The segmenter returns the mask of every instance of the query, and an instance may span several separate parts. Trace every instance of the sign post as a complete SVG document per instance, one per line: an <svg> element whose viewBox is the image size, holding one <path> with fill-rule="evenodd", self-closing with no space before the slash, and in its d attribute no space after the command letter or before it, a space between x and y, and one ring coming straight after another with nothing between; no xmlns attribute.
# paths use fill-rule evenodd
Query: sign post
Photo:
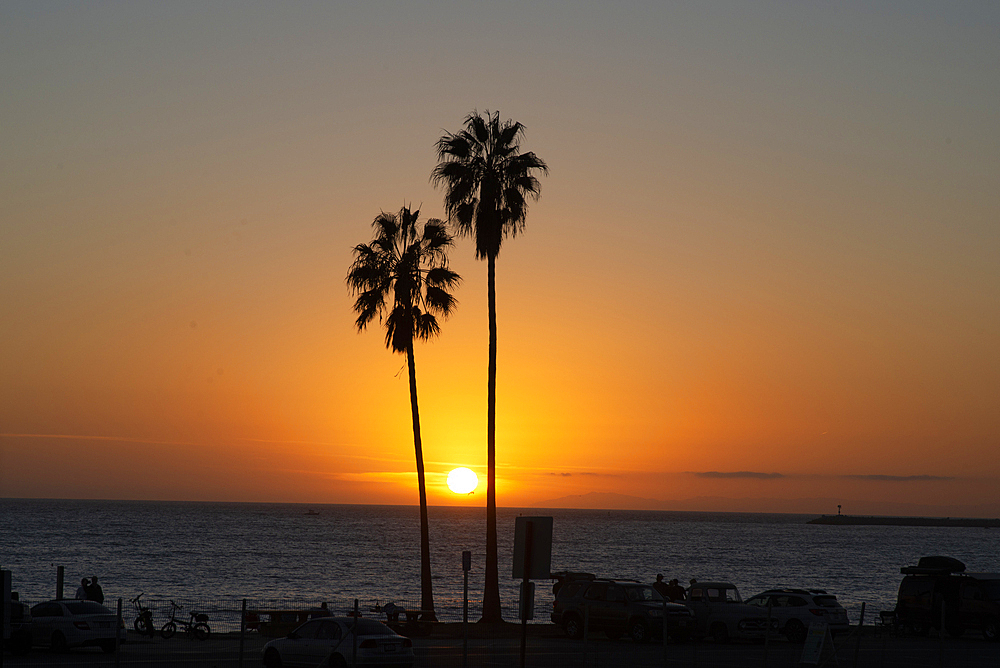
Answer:
<svg viewBox="0 0 1000 668"><path fill-rule="evenodd" d="M5 570L0 570L0 596L2 596L2 602L0 602L0 668L2 668L4 661L5 646L7 642L11 640L11 608L10 604L11 596L11 571Z"/></svg>
<svg viewBox="0 0 1000 668"><path fill-rule="evenodd" d="M524 668L526 660L526 646L527 622L533 611L533 584L530 579L548 579L551 575L551 567L552 517L521 517L515 518L514 550L512 574L514 579L521 579L520 613L522 628L520 652L520 667Z"/></svg>

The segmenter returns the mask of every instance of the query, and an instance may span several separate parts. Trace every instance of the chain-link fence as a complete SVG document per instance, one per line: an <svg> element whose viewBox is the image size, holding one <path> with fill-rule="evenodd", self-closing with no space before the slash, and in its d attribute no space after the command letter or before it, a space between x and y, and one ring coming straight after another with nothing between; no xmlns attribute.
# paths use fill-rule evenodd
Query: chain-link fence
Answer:
<svg viewBox="0 0 1000 668"><path fill-rule="evenodd" d="M561 627L548 623L548 610L536 610L536 619L522 627L517 620L517 600L503 601L504 625L476 624L481 615L481 602L469 601L468 624L463 624L463 601L436 601L436 621L428 621L417 600L341 599L322 601L241 599L195 601L144 600L133 606L129 602L105 601L109 609L122 611L115 651L105 652L98 646L57 651L45 637L35 637L36 644L26 656L5 655L3 667L77 665L109 667L256 668L264 665L264 645L287 634L309 620L324 617L378 620L411 640L415 667L520 667L524 641L524 665L534 667L596 668L624 666L631 668L682 666L694 668L791 668L806 665L870 668L990 668L1000 665L1000 643L988 642L973 630L959 638L903 635L896 629L879 625L853 626L850 633L796 644L776 635L757 643L719 643L703 640L638 643L591 631L575 641L568 638ZM362 665L356 654L337 658L329 654L314 665ZM149 610L153 631L144 623L143 606Z"/></svg>

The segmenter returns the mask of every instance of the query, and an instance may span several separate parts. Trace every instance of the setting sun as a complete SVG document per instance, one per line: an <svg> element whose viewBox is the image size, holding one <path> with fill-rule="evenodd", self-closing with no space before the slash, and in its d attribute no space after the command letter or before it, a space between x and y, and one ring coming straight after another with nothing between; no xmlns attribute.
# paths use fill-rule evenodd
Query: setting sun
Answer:
<svg viewBox="0 0 1000 668"><path fill-rule="evenodd" d="M449 474L447 480L447 484L450 490L457 494L471 494L478 486L479 481L475 472L468 468L464 467L453 469Z"/></svg>

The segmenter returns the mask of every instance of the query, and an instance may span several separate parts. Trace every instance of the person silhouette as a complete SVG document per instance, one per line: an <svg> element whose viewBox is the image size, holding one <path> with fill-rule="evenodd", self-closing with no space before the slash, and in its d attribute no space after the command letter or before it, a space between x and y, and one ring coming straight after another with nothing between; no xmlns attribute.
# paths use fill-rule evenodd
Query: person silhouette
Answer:
<svg viewBox="0 0 1000 668"><path fill-rule="evenodd" d="M98 578L94 575L91 579L90 584L86 589L87 599L94 601L100 604L103 604L104 598L103 588L98 583Z"/></svg>
<svg viewBox="0 0 1000 668"><path fill-rule="evenodd" d="M663 580L663 574L657 574L655 584L654 582L653 587L662 597L669 599L668 589L667 585Z"/></svg>
<svg viewBox="0 0 1000 668"><path fill-rule="evenodd" d="M76 591L75 598L81 600L87 600L88 598L87 590L90 584L87 578L81 579L81 584Z"/></svg>
<svg viewBox="0 0 1000 668"><path fill-rule="evenodd" d="M686 596L685 590L681 585L680 587L678 580L675 578L670 580L670 581L666 588L667 592L666 596L672 601L684 601Z"/></svg>

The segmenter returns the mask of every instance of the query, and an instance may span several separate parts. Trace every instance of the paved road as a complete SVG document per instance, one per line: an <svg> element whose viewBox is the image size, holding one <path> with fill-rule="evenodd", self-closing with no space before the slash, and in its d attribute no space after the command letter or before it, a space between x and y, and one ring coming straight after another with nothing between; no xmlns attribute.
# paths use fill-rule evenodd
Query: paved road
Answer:
<svg viewBox="0 0 1000 668"><path fill-rule="evenodd" d="M585 643L569 640L555 632L529 637L526 666L530 668L667 668L683 666L693 668L798 668L803 646L779 640L765 646L744 644L718 645L708 642L660 645L638 645L626 640L614 642L600 637ZM62 666L85 666L89 668L175 667L182 668L260 668L261 649L266 639L254 635L245 640L242 666L239 654L240 642L237 636L217 635L204 642L178 638L165 641L159 638L126 643L117 654L107 655L95 649L76 650L62 655L38 648L25 657L5 656L3 668ZM836 648L825 646L820 665L848 668L954 668L1000 668L1000 643L990 643L970 634L961 640L926 638L884 638L864 637L858 645L855 638L837 639ZM469 640L468 668L517 668L520 664L520 636L514 629L496 637ZM415 638L416 668L461 668L463 664L462 639Z"/></svg>

